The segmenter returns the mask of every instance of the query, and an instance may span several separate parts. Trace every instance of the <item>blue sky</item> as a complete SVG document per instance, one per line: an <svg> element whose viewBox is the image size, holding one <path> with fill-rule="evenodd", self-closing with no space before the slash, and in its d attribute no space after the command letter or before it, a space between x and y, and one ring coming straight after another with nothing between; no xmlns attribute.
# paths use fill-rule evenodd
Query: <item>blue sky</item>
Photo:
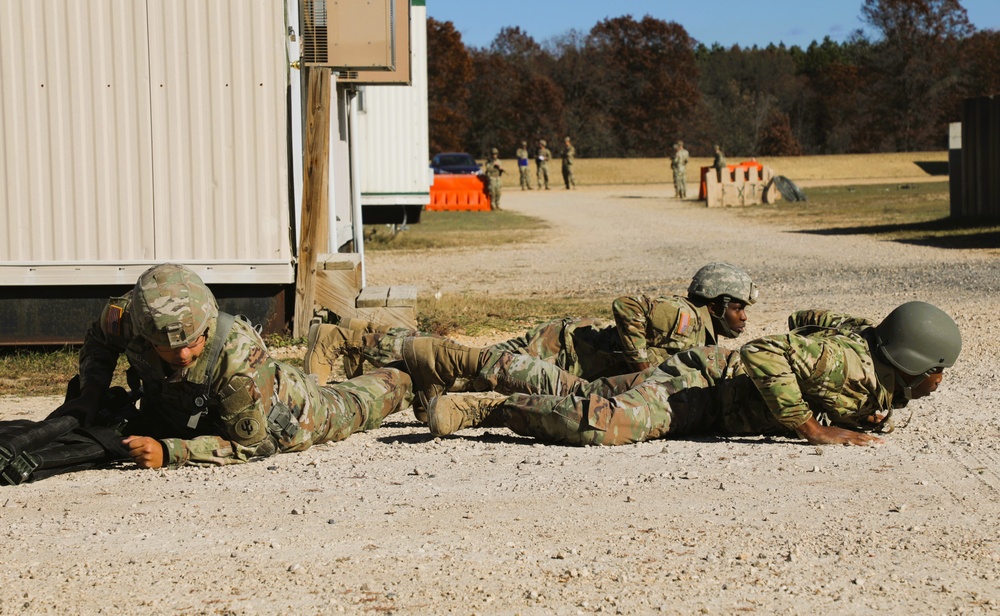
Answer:
<svg viewBox="0 0 1000 616"><path fill-rule="evenodd" d="M648 13L656 18L681 24L695 40L710 45L717 42L725 46L737 44L743 47L758 46L763 47L773 42L804 47L827 36L839 42L864 25L860 20L862 0L759 0L753 3L742 0L620 0L609 2L604 0L498 0L492 3L481 0L426 0L428 15L440 21L451 21L462 35L464 44L475 47L488 46L502 27L518 26L540 43L573 29L585 32L602 19L630 14L638 20ZM962 0L970 20L977 29L1000 29L1000 0Z"/></svg>

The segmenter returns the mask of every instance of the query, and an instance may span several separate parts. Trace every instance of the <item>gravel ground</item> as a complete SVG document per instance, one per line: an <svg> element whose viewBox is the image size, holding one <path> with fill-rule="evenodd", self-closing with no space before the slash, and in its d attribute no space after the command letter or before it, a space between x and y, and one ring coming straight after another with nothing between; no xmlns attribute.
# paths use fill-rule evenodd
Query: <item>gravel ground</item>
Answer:
<svg viewBox="0 0 1000 616"><path fill-rule="evenodd" d="M911 419L876 448L813 447L796 440L751 438L656 441L619 448L575 448L539 445L503 430L468 431L457 438L432 439L407 410L379 430L296 454L238 467L165 471L118 469L80 472L1 491L3 563L0 569L0 613L374 614L921 613L1000 613L1000 546L997 535L1000 494L998 324L989 316L1000 298L997 254L879 241L866 236L803 233L745 222L733 213L669 199L667 187L648 186L523 193L507 190L504 207L549 219L555 230L543 241L512 247L419 254L373 253L368 256L369 284L408 283L429 294L435 291L613 297L620 293L681 293L694 270L713 259L743 264L763 289L745 338L780 332L789 311L817 306L878 318L911 298L933 302L953 315L964 333L964 352L936 395L914 404ZM58 402L53 398L0 399L0 418L41 417Z"/></svg>

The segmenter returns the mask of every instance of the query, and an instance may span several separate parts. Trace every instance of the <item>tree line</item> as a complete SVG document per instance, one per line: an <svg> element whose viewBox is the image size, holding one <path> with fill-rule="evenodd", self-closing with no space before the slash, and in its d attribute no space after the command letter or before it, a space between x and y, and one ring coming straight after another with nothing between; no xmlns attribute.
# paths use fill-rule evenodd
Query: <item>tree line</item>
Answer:
<svg viewBox="0 0 1000 616"><path fill-rule="evenodd" d="M646 16L638 21L630 15L603 20L586 33L574 30L541 44L517 27L502 29L487 48L466 47L452 22L427 19L430 152L467 151L481 157L494 146L509 157L522 141L560 142L564 135L572 136L578 155L588 157L665 157L674 141L682 138L693 155L708 156L716 142L731 156L744 157L938 150L947 148L948 124L960 120L963 99L1000 93L1000 31L975 29L959 0L864 0L860 15L872 34L858 30L842 43L828 37L805 48L773 44L763 48L708 46L691 38L682 25Z"/></svg>

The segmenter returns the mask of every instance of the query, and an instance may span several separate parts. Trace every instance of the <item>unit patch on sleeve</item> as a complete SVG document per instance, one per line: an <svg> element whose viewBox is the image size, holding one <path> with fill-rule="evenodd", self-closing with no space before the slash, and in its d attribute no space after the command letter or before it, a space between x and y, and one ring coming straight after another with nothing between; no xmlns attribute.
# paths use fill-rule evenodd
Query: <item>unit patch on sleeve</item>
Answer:
<svg viewBox="0 0 1000 616"><path fill-rule="evenodd" d="M114 335L119 336L121 335L122 317L124 312L124 308L110 303L107 308L106 326L105 328L108 333Z"/></svg>
<svg viewBox="0 0 1000 616"><path fill-rule="evenodd" d="M689 314L685 312L681 312L677 324L676 333L679 335L684 335L687 331L689 327L690 323L690 318Z"/></svg>

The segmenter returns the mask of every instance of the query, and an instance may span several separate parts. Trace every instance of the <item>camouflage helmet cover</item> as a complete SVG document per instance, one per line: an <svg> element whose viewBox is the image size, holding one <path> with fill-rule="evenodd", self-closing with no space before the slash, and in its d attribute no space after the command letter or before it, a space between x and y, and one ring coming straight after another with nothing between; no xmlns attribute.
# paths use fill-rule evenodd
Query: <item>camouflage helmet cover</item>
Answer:
<svg viewBox="0 0 1000 616"><path fill-rule="evenodd" d="M538 141L541 146L545 146L547 145L546 140L542 139Z"/></svg>
<svg viewBox="0 0 1000 616"><path fill-rule="evenodd" d="M961 351L961 335L957 325L947 313L929 303L918 301L911 301L898 306L876 326L879 350L886 360L904 373L915 376L924 374L936 368L947 368L953 366Z"/></svg>
<svg viewBox="0 0 1000 616"><path fill-rule="evenodd" d="M492 148L491 150L491 154L498 154L499 152L500 151L496 148Z"/></svg>
<svg viewBox="0 0 1000 616"><path fill-rule="evenodd" d="M756 302L758 295L758 289L748 274L740 268L727 263L715 262L706 265L699 269L694 276L688 289L688 297L698 297L709 300L724 296L752 305Z"/></svg>
<svg viewBox="0 0 1000 616"><path fill-rule="evenodd" d="M196 273L185 266L167 263L155 266L145 271L138 279L132 293L131 316L134 330L154 345L175 348L187 346L196 341L216 319L218 315L217 302L213 294Z"/></svg>

